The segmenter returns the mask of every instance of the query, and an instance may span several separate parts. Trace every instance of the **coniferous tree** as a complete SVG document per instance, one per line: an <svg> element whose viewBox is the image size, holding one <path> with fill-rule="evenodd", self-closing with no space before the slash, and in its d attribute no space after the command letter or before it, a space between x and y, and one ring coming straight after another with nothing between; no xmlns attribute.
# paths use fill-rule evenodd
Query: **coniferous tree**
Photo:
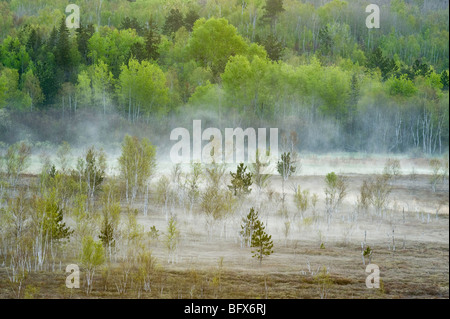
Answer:
<svg viewBox="0 0 450 319"><path fill-rule="evenodd" d="M254 208L252 206L249 213L246 217L242 219L243 224L241 225L241 229L240 234L245 244L250 247L251 245L251 241L253 233L254 229L255 231L256 220L258 220L258 212L255 212Z"/></svg>
<svg viewBox="0 0 450 319"><path fill-rule="evenodd" d="M166 19L163 29L163 33L169 36L177 31L178 31L178 29L182 27L184 23L183 21L183 17L181 13L178 9L171 9L169 14Z"/></svg>
<svg viewBox="0 0 450 319"><path fill-rule="evenodd" d="M184 25L189 32L192 31L195 21L200 18L199 14L194 10L192 9L191 8L184 19Z"/></svg>
<svg viewBox="0 0 450 319"><path fill-rule="evenodd" d="M80 28L76 29L77 35L77 39L76 37L78 48L78 50L81 56L82 62L86 64L90 64L91 60L88 55L89 53L88 46L88 42L89 40L92 36L94 34L95 30L92 24L86 25L88 26L82 26L84 25L80 24Z"/></svg>
<svg viewBox="0 0 450 319"><path fill-rule="evenodd" d="M377 47L368 57L366 65L369 69L374 69L378 68L380 69L383 80L384 80L388 79L390 75L398 70L398 66L396 64L394 60L384 56L382 51L380 47Z"/></svg>
<svg viewBox="0 0 450 319"><path fill-rule="evenodd" d="M136 18L134 16L133 18L125 17L122 21L120 27L120 29L134 29L138 35L142 35L144 30L143 28Z"/></svg>
<svg viewBox="0 0 450 319"><path fill-rule="evenodd" d="M441 73L440 80L442 84L443 85L442 90L448 91L449 89L449 71L447 70L445 70Z"/></svg>
<svg viewBox="0 0 450 319"><path fill-rule="evenodd" d="M231 177L232 177L231 181L231 185L228 185L228 188L233 191L234 196L239 196L249 194L251 191L250 187L252 183L252 173L246 173L246 171L247 167L242 163L240 163L237 168L237 169L236 173L230 172Z"/></svg>
<svg viewBox="0 0 450 319"><path fill-rule="evenodd" d="M285 10L283 7L283 0L266 0L266 5L262 8L264 9L264 13L262 17L263 21L269 21L271 22L271 26L273 27L277 17L277 15Z"/></svg>
<svg viewBox="0 0 450 319"><path fill-rule="evenodd" d="M429 75L431 72L430 66L428 64L424 63L422 63L420 59L416 59L412 67L412 71L413 70L415 76L421 76L425 77Z"/></svg>
<svg viewBox="0 0 450 319"><path fill-rule="evenodd" d="M273 242L270 234L266 233L264 224L258 218L255 223L254 230L252 236L251 243L251 247L256 249L251 251L254 255L251 257L257 258L262 265L262 259L266 256L268 256L273 253Z"/></svg>
<svg viewBox="0 0 450 319"><path fill-rule="evenodd" d="M323 55L329 55L333 46L333 41L329 33L329 31L328 26L325 26L319 30L319 41L320 45L319 50Z"/></svg>
<svg viewBox="0 0 450 319"><path fill-rule="evenodd" d="M280 175L281 175L282 179L282 189L283 195L282 199L284 204L285 194L284 187L285 183L294 172L296 171L295 160L291 158L291 154L290 152L286 152L281 155L281 161L278 161L277 166L277 170Z"/></svg>
<svg viewBox="0 0 450 319"><path fill-rule="evenodd" d="M277 37L272 34L270 34L262 43L265 49L266 49L267 55L271 60L276 61L280 60L284 49L283 44L277 38Z"/></svg>
<svg viewBox="0 0 450 319"><path fill-rule="evenodd" d="M149 29L146 34L145 37L145 50L146 58L150 60L154 60L156 61L159 57L159 45L161 41L161 37L157 30L156 23L155 25L151 19L149 22Z"/></svg>
<svg viewBox="0 0 450 319"><path fill-rule="evenodd" d="M102 242L104 246L104 247L108 248L110 247L114 247L115 243L114 236L114 227L111 220L108 219L110 218L106 215L104 218L100 232L99 238Z"/></svg>
<svg viewBox="0 0 450 319"><path fill-rule="evenodd" d="M71 65L70 45L69 38L69 31L65 23L65 19L62 19L60 25L58 32L58 36L55 49L55 61L58 68L63 71L60 79L61 83L68 81L69 77L69 72Z"/></svg>

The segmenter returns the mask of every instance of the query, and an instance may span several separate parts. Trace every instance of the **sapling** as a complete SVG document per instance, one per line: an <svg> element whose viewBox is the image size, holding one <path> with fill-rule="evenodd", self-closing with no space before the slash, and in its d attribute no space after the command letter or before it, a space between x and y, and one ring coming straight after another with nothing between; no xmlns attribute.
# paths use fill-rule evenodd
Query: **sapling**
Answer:
<svg viewBox="0 0 450 319"><path fill-rule="evenodd" d="M445 175L446 175L445 171L446 171L445 165L438 159L434 158L429 161L429 164L432 170L432 173L430 177L430 182L433 192L436 192L436 188L439 183L444 180Z"/></svg>
<svg viewBox="0 0 450 319"><path fill-rule="evenodd" d="M189 212L192 213L192 210L195 203L198 199L200 194L199 188L199 184L201 180L202 168L202 167L201 163L199 163L191 162L190 171L188 175L186 177L186 185L188 198L190 207Z"/></svg>
<svg viewBox="0 0 450 319"><path fill-rule="evenodd" d="M154 174L156 166L156 149L145 137L140 141L137 137L133 137L126 135L122 144L122 152L119 161L120 170L126 186L126 198L127 202L133 202L137 195L138 191L142 190L152 175Z"/></svg>
<svg viewBox="0 0 450 319"><path fill-rule="evenodd" d="M175 261L175 255L177 250L179 239L180 233L177 227L177 223L173 217L171 217L168 222L167 231L166 235L165 236L165 243L168 250L169 255L168 262L173 264Z"/></svg>
<svg viewBox="0 0 450 319"><path fill-rule="evenodd" d="M266 256L270 256L273 252L273 242L270 235L265 231L265 227L263 223L258 219L254 223L254 228L251 239L251 247L256 249L252 250L253 256L251 256L259 260L260 266L262 263L262 259Z"/></svg>
<svg viewBox="0 0 450 319"><path fill-rule="evenodd" d="M397 179L399 175L400 177L401 172L401 168L400 161L397 159L388 159L385 164L383 172L384 176L385 175L390 179Z"/></svg>
<svg viewBox="0 0 450 319"><path fill-rule="evenodd" d="M246 246L250 247L252 235L255 228L255 224L257 219L258 219L258 211L257 213L253 207L252 207L249 212L249 213L246 217L242 219L241 231L240 234L243 241L246 245Z"/></svg>
<svg viewBox="0 0 450 319"><path fill-rule="evenodd" d="M310 199L309 198L309 190L304 190L302 191L300 186L298 185L295 190L294 196L294 200L297 210L300 212L302 221L304 217L304 213L308 208Z"/></svg>
<svg viewBox="0 0 450 319"><path fill-rule="evenodd" d="M391 193L392 188L389 184L389 179L384 175L378 175L370 184L370 199L371 203L375 209L377 215L381 216L382 212L387 208L389 198L389 194Z"/></svg>
<svg viewBox="0 0 450 319"><path fill-rule="evenodd" d="M330 275L328 270L327 267L323 266L321 270L314 276L314 282L318 285L319 291L319 295L321 299L326 299L329 291L333 284L333 282Z"/></svg>
<svg viewBox="0 0 450 319"><path fill-rule="evenodd" d="M255 155L255 162L249 165L250 172L252 173L253 182L258 188L259 192L267 186L272 175L270 173L272 172L269 170L270 164L269 158L270 154L270 150L266 150L265 159L258 148Z"/></svg>
<svg viewBox="0 0 450 319"><path fill-rule="evenodd" d="M326 174L325 180L326 186L325 190L326 200L326 208L328 224L328 228L330 226L331 218L336 211L337 211L343 200L347 194L348 183L345 177L337 175L333 172Z"/></svg>
<svg viewBox="0 0 450 319"><path fill-rule="evenodd" d="M4 157L6 169L6 173L10 183L13 188L15 188L17 182L18 182L20 174L29 166L30 162L31 150L31 146L25 142L19 142L12 145L8 148L6 153Z"/></svg>
<svg viewBox="0 0 450 319"><path fill-rule="evenodd" d="M281 159L277 164L277 170L280 175L281 175L282 179L282 200L284 206L285 200L285 184L289 177L296 172L295 159L295 154L294 154L291 159L291 154L290 152L286 152L281 155Z"/></svg>
<svg viewBox="0 0 450 319"><path fill-rule="evenodd" d="M95 242L91 236L86 236L88 237L83 238L82 245L82 250L80 258L81 263L84 267L84 271L86 275L86 292L89 296L93 288L93 281L96 270L104 263L104 250L101 242L99 241Z"/></svg>
<svg viewBox="0 0 450 319"><path fill-rule="evenodd" d="M247 174L246 171L247 167L242 163L241 163L237 166L237 170L236 173L230 172L231 177L232 177L231 181L231 185L228 185L228 188L232 191L233 191L234 196L238 196L238 197L249 194L252 190L249 188L252 184L252 173L248 172Z"/></svg>

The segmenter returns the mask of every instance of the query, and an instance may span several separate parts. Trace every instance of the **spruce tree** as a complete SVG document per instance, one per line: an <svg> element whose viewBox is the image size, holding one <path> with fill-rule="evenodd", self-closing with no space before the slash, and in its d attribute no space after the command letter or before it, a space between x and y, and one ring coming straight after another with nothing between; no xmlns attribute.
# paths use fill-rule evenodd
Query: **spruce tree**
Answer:
<svg viewBox="0 0 450 319"><path fill-rule="evenodd" d="M241 226L241 231L240 233L245 242L247 246L251 246L251 241L253 233L255 229L256 220L258 219L258 212L255 212L254 208L252 206L249 213L246 217L242 219L243 224Z"/></svg>
<svg viewBox="0 0 450 319"><path fill-rule="evenodd" d="M271 26L273 27L277 17L277 15L285 10L283 7L283 0L266 0L266 3L264 7L263 6L264 12L262 19L264 21L269 21L271 22Z"/></svg>
<svg viewBox="0 0 450 319"><path fill-rule="evenodd" d="M184 20L184 25L189 32L192 31L195 21L200 18L199 14L194 10L192 9L190 9L186 16Z"/></svg>
<svg viewBox="0 0 450 319"><path fill-rule="evenodd" d="M55 58L56 64L63 73L60 79L61 83L66 82L69 78L69 72L71 65L70 47L69 38L69 31L65 23L65 19L62 19L60 25L58 32L58 36L55 49Z"/></svg>
<svg viewBox="0 0 450 319"><path fill-rule="evenodd" d="M159 57L159 52L158 48L161 41L161 37L159 33L158 32L156 25L151 19L149 22L149 29L146 34L145 39L145 50L146 58L150 60L154 60L156 61Z"/></svg>
<svg viewBox="0 0 450 319"><path fill-rule="evenodd" d="M262 44L263 44L268 56L271 60L276 61L280 60L283 52L284 48L281 42L272 34L270 34L265 40Z"/></svg>
<svg viewBox="0 0 450 319"><path fill-rule="evenodd" d="M181 13L178 9L171 9L169 14L166 19L163 29L164 34L169 36L176 32L180 28L182 27L184 23L183 21L183 17Z"/></svg>
<svg viewBox="0 0 450 319"><path fill-rule="evenodd" d="M251 247L256 249L251 251L254 255L252 257L259 259L260 265L262 264L262 260L264 256L268 256L273 253L273 242L270 235L265 232L265 227L263 223L258 219L255 223L255 228L252 235L251 243Z"/></svg>

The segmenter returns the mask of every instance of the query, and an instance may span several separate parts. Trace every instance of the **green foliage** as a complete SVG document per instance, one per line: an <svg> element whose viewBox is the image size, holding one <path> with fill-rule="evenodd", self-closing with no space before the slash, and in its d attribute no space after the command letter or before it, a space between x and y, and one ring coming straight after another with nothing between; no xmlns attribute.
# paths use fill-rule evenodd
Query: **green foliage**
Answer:
<svg viewBox="0 0 450 319"><path fill-rule="evenodd" d="M190 205L190 211L192 211L192 207L199 197L200 193L199 189L199 185L201 178L202 171L202 167L201 163L199 163L191 162L190 167L190 171L186 178L186 183L187 193Z"/></svg>
<svg viewBox="0 0 450 319"><path fill-rule="evenodd" d="M366 66L370 69L376 69L376 68L380 69L382 77L384 80L388 79L390 75L398 69L398 67L395 62L394 60L384 56L381 48L377 47L368 57Z"/></svg>
<svg viewBox="0 0 450 319"><path fill-rule="evenodd" d="M237 170L236 173L230 172L231 178L231 185L228 185L228 188L232 191L233 191L234 196L240 196L249 194L252 190L248 188L252 185L252 178L253 174L250 172L246 173L247 166L246 168L243 163L241 163L237 166Z"/></svg>
<svg viewBox="0 0 450 319"><path fill-rule="evenodd" d="M177 249L180 235L180 233L177 227L177 223L173 217L171 217L168 222L167 230L165 236L165 243L166 247L168 250L169 254L169 258L172 257L171 261L173 265L174 261L175 253Z"/></svg>
<svg viewBox="0 0 450 319"><path fill-rule="evenodd" d="M412 81L408 79L405 75L403 75L399 78L395 77L391 77L386 83L387 86L390 94L394 96L406 97L410 97L414 96L417 91L417 89Z"/></svg>
<svg viewBox="0 0 450 319"><path fill-rule="evenodd" d="M137 120L142 114L147 115L154 114L163 115L167 113L166 104L168 101L168 89L166 86L166 79L164 74L160 68L156 65L144 60L140 63L133 58L129 60L128 65L121 66L121 72L118 81L117 92L119 99L124 111L128 113L128 119Z"/></svg>
<svg viewBox="0 0 450 319"><path fill-rule="evenodd" d="M371 203L375 209L376 213L380 214L386 209L389 198L389 194L392 192L392 188L389 184L389 176L383 174L376 176L374 180L370 184L370 197Z"/></svg>
<svg viewBox="0 0 450 319"><path fill-rule="evenodd" d="M400 152L426 144L423 148L425 153L443 153L448 140L447 114L442 105L448 104L448 11L442 2L432 6L415 1L396 1L379 5L384 13L383 27L375 33L367 29L362 18L366 3L362 1L349 2L337 0L318 5L298 1L266 0L215 3L209 0L203 4L174 2L164 6L157 1L126 1L78 2L83 16L79 30L66 30L63 2L26 1L21 6L17 0L0 3L0 105L14 122L27 121L20 113L53 110L49 114L73 117L78 112L118 111L131 122L150 122L156 116L206 109L219 113L219 119L230 114L264 122L281 118L298 128L305 149L316 150L330 146L335 150ZM8 121L0 122L2 138L17 136L17 127ZM310 129L323 129L333 130L320 135L320 141L310 138ZM421 131L419 125L425 121L430 129Z"/></svg>
<svg viewBox="0 0 450 319"><path fill-rule="evenodd" d="M261 264L264 257L273 254L273 242L271 238L272 236L266 233L264 224L257 218L254 225L254 229L252 233L251 242L251 247L256 249L252 250L253 255L252 257L257 258Z"/></svg>
<svg viewBox="0 0 450 319"><path fill-rule="evenodd" d="M69 143L65 141L63 141L63 142L58 149L56 153L60 169L63 173L67 172L71 153L71 147Z"/></svg>
<svg viewBox="0 0 450 319"><path fill-rule="evenodd" d="M217 221L222 220L232 213L233 211L235 200L233 197L231 192L222 190L216 185L209 185L201 195L200 202L200 208L201 212L205 215L207 228L210 237L212 237L212 229L214 225Z"/></svg>
<svg viewBox="0 0 450 319"><path fill-rule="evenodd" d="M240 235L241 235L243 240L247 246L251 247L251 242L253 231L254 233L256 222L257 219L258 221L258 212L254 210L253 206L250 210L248 215L244 218L242 220Z"/></svg>
<svg viewBox="0 0 450 319"><path fill-rule="evenodd" d="M103 217L102 226L101 226L99 238L105 248L115 247L115 238L120 218L120 214L121 210L119 203L105 203L102 210Z"/></svg>
<svg viewBox="0 0 450 319"><path fill-rule="evenodd" d="M31 146L25 142L19 142L10 146L7 151L4 158L6 169L6 173L11 185L15 186L18 180L21 173L27 168L30 163L31 150Z"/></svg>
<svg viewBox="0 0 450 319"><path fill-rule="evenodd" d="M183 21L183 17L181 13L178 9L171 9L168 16L167 16L163 29L164 34L169 35L169 36L177 31L178 31L178 29L184 25Z"/></svg>
<svg viewBox="0 0 450 319"><path fill-rule="evenodd" d="M277 15L285 10L283 7L283 0L266 0L266 4L263 6L264 12L262 19L264 21L269 21L273 24L276 19Z"/></svg>
<svg viewBox="0 0 450 319"><path fill-rule="evenodd" d="M273 34L270 34L262 43L267 53L268 58L269 58L273 61L278 61L281 59L284 48L282 42L277 39Z"/></svg>
<svg viewBox="0 0 450 319"><path fill-rule="evenodd" d="M155 61L159 58L159 46L161 42L161 37L157 31L155 26L151 24L150 23L150 27L145 36L145 47L146 55L147 59Z"/></svg>
<svg viewBox="0 0 450 319"><path fill-rule="evenodd" d="M200 17L196 10L190 9L186 15L184 19L184 25L189 32L193 30L193 27L195 23Z"/></svg>
<svg viewBox="0 0 450 319"><path fill-rule="evenodd" d="M95 193L98 192L101 185L105 177L106 163L106 154L102 149L96 150L94 146L93 146L88 149L83 157L79 157L77 163L77 169L72 171L72 175L73 179L79 181L80 189L81 191L85 186L85 190L89 198L93 198Z"/></svg>
<svg viewBox="0 0 450 319"><path fill-rule="evenodd" d="M90 236L85 236L82 241L82 248L80 256L80 261L85 269L86 275L86 291L88 295L92 291L94 275L97 268L103 264L105 260L105 252L101 241L96 241Z"/></svg>
<svg viewBox="0 0 450 319"><path fill-rule="evenodd" d="M326 188L325 187L326 202L327 212L330 217L338 208L347 194L348 188L348 183L345 177L337 175L333 172L326 174L325 180Z"/></svg>
<svg viewBox="0 0 450 319"><path fill-rule="evenodd" d="M309 203L309 190L304 190L302 191L300 186L297 186L297 187L294 194L294 200L296 207L301 214L302 219L303 218L304 212L308 209Z"/></svg>
<svg viewBox="0 0 450 319"><path fill-rule="evenodd" d="M325 26L319 30L319 34L320 52L324 55L329 55L333 46L333 41L329 33L329 31L328 26Z"/></svg>
<svg viewBox="0 0 450 319"><path fill-rule="evenodd" d="M449 90L449 71L447 70L443 70L440 77L440 80L442 84L442 90L447 91Z"/></svg>
<svg viewBox="0 0 450 319"><path fill-rule="evenodd" d="M153 225L150 229L150 237L155 240L158 240L160 233L159 235L159 231L158 228L157 230L155 225Z"/></svg>
<svg viewBox="0 0 450 319"><path fill-rule="evenodd" d="M30 96L26 94L19 90L20 79L18 70L10 68L0 68L0 109L4 107L19 110L27 108L31 105L32 101Z"/></svg>
<svg viewBox="0 0 450 319"><path fill-rule="evenodd" d="M242 37L237 32L236 28L229 24L227 20L222 18L218 19L212 18L207 20L200 18L195 22L192 33L188 46L190 54L201 66L210 68L216 77L223 72L230 56L234 55L245 54L249 49L248 45Z"/></svg>
<svg viewBox="0 0 450 319"><path fill-rule="evenodd" d="M364 257L368 257L372 255L373 252L371 248L369 247L371 246L367 246L367 248L363 251L363 255Z"/></svg>
<svg viewBox="0 0 450 319"><path fill-rule="evenodd" d="M391 178L395 179L399 177L401 173L401 168L400 161L397 159L388 159L385 164L383 171L383 174L387 175L390 179Z"/></svg>
<svg viewBox="0 0 450 319"><path fill-rule="evenodd" d="M291 175L296 171L295 161L291 158L291 154L290 152L286 152L281 155L281 159L277 164L277 170L279 174L280 174L284 181L288 180Z"/></svg>
<svg viewBox="0 0 450 319"><path fill-rule="evenodd" d="M357 203L358 209L362 210L363 212L367 212L372 200L372 194L371 185L369 181L367 180L363 180L363 183L360 188L360 193L357 199Z"/></svg>
<svg viewBox="0 0 450 319"><path fill-rule="evenodd" d="M314 281L318 287L319 291L319 295L321 299L326 299L328 295L329 290L331 289L333 285L333 281L326 267L324 265L319 272L314 276Z"/></svg>
<svg viewBox="0 0 450 319"><path fill-rule="evenodd" d="M128 202L131 192L131 200L134 200L138 191L142 189L145 184L154 172L156 164L156 148L145 138L140 141L137 137L126 135L122 144L122 153L119 159L120 170L126 184L126 196Z"/></svg>
<svg viewBox="0 0 450 319"><path fill-rule="evenodd" d="M43 238L50 240L63 240L68 238L73 232L63 221L63 212L58 203L56 198L56 194L55 190L53 190L44 197L37 198L34 203L34 207L38 221L37 228L41 230L43 234Z"/></svg>
<svg viewBox="0 0 450 319"><path fill-rule="evenodd" d="M269 169L270 162L268 158L270 155L270 150L267 150L265 154L260 153L259 149L257 149L255 155L255 161L249 165L249 169L252 175L253 183L261 189L267 186L272 175L270 174ZM265 155L265 159L263 156Z"/></svg>

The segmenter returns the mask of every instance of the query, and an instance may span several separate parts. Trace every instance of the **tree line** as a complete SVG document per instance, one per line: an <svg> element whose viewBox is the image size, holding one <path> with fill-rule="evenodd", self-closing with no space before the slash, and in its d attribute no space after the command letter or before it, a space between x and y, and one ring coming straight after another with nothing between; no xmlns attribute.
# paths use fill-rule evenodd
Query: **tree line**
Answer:
<svg viewBox="0 0 450 319"><path fill-rule="evenodd" d="M448 141L448 62L448 42L441 41L448 32L448 16L443 5L412 4L397 0L381 7L383 14L383 28L371 31L365 27L364 4L335 0L320 6L313 2L297 3L282 0L222 2L208 2L204 5L182 4L165 7L154 0L135 2L122 1L106 2L99 9L97 2L81 3L81 28L68 31L62 12L46 6L38 11L38 17L50 15L55 23L43 22L28 14L38 5L25 1L21 7L16 1L3 3L5 19L0 50L0 107L3 113L36 112L53 109L66 114L75 114L81 109L106 115L117 112L130 122L143 121L205 109L217 112L219 116L246 117L250 123L282 120L299 132L306 148L314 150L317 144L350 151L404 151L412 149L427 153L443 153ZM312 139L314 126L325 132L322 142ZM23 18L9 25L8 21L20 12ZM118 11L125 15L119 18Z"/></svg>

